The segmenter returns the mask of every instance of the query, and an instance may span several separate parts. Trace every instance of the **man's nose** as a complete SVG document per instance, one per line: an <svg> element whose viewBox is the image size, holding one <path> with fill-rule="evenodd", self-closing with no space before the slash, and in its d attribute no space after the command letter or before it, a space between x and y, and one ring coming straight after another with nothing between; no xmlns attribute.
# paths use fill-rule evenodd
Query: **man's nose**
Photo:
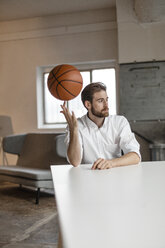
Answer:
<svg viewBox="0 0 165 248"><path fill-rule="evenodd" d="M104 106L108 107L108 101L104 100Z"/></svg>

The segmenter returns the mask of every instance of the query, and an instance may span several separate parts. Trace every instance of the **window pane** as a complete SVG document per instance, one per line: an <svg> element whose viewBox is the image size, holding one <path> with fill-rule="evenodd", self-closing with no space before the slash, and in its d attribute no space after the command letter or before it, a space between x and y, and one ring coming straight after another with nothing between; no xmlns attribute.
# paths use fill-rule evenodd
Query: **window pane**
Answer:
<svg viewBox="0 0 165 248"><path fill-rule="evenodd" d="M76 116L76 117L80 117L85 114L87 113L85 112L87 112L85 107L83 105L81 99L81 92L77 97L72 100L71 100L68 102L70 111L74 111L74 112ZM88 84L90 83L90 72L88 71L85 71L81 72L81 73L83 80L83 88Z"/></svg>
<svg viewBox="0 0 165 248"><path fill-rule="evenodd" d="M101 82L105 84L107 88L107 92L109 99L109 113L112 114L112 115L117 113L116 108L116 82L115 73L115 69L111 68L113 69L101 69L93 70L92 73L92 81L95 82Z"/></svg>
<svg viewBox="0 0 165 248"><path fill-rule="evenodd" d="M51 94L48 89L47 85L47 81L49 73L45 73L44 76L44 103L45 119L45 123L49 124L54 123L65 123L65 119L63 115L63 114L60 113L61 108L60 105L63 104L63 101L58 100L54 97Z"/></svg>

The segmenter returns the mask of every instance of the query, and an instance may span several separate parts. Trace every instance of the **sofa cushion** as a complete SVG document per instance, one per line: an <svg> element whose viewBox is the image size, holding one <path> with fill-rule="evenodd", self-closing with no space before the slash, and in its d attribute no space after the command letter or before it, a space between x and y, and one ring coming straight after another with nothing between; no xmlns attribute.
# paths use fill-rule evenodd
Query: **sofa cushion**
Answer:
<svg viewBox="0 0 165 248"><path fill-rule="evenodd" d="M52 180L51 172L48 168L48 170L41 169L37 169L25 167L17 166L0 166L0 175L5 175L17 177L27 178L33 180Z"/></svg>

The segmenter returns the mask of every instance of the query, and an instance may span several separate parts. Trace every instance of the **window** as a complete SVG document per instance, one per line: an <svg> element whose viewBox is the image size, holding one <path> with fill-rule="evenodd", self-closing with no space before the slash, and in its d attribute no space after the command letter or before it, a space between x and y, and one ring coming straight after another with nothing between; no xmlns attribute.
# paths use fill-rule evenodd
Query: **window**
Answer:
<svg viewBox="0 0 165 248"><path fill-rule="evenodd" d="M51 95L48 89L47 85L47 81L49 73L49 72L53 67L48 70L49 71L42 70L40 71L40 75L42 72L42 80L40 76L40 80L42 81L42 89L40 87L40 94L38 94L38 97L42 98L42 101L38 101L38 105L40 106L40 111L38 111L38 119L40 120L39 127L52 128L63 128L66 126L66 122L64 116L60 113L61 109L60 105L63 104L63 101L58 100ZM83 78L83 88L88 84L91 82L103 82L107 87L107 93L109 97L109 110L110 114L116 114L116 84L115 69L110 67L100 68L84 69L80 69L77 67L80 71L81 74ZM67 105L70 111L74 111L76 117L80 117L86 113L86 110L83 105L81 101L81 94L80 94L75 98L67 102ZM41 103L43 107L41 108ZM42 116L39 116L39 112L40 114ZM41 81L40 84L41 86Z"/></svg>

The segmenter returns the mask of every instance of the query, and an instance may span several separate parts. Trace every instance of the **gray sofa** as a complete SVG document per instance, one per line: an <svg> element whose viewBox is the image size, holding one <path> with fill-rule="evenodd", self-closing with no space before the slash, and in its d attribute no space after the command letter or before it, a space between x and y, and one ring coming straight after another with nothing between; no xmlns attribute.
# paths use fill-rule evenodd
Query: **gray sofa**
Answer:
<svg viewBox="0 0 165 248"><path fill-rule="evenodd" d="M4 152L18 155L18 157L16 165L0 165L0 181L6 181L18 184L32 187L37 188L36 195L36 205L39 201L40 188L53 188L52 178L50 169L50 165L55 165L66 164L68 163L65 157L66 152L66 148L64 142L64 134L46 133L30 133L26 134L12 135L3 138L3 148Z"/></svg>

